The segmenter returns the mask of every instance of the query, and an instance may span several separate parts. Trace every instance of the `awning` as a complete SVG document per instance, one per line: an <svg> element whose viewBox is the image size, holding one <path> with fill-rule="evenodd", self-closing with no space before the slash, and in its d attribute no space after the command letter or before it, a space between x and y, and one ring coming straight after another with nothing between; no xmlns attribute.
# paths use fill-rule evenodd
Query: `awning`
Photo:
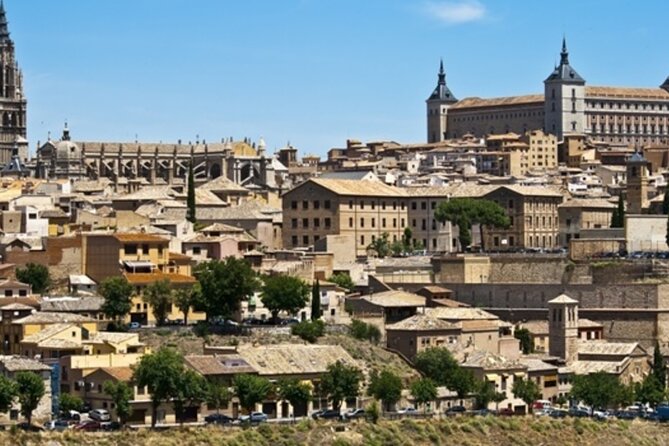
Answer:
<svg viewBox="0 0 669 446"><path fill-rule="evenodd" d="M126 267L134 269L139 268L153 268L155 267L154 263L153 263L149 261L125 261L123 262Z"/></svg>
<svg viewBox="0 0 669 446"><path fill-rule="evenodd" d="M514 375L516 377L524 378L526 375L526 373L522 372L515 372Z"/></svg>
<svg viewBox="0 0 669 446"><path fill-rule="evenodd" d="M557 375L549 375L544 377L544 381L557 381Z"/></svg>
<svg viewBox="0 0 669 446"><path fill-rule="evenodd" d="M493 382L498 380L497 379L499 378L499 375L490 373L492 374L485 374L486 380Z"/></svg>

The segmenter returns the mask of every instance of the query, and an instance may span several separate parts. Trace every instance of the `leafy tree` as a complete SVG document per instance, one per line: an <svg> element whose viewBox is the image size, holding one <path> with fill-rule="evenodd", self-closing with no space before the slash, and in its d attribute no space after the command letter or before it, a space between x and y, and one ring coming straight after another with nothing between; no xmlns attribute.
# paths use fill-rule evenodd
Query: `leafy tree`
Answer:
<svg viewBox="0 0 669 446"><path fill-rule="evenodd" d="M105 279L101 283L99 289L100 293L105 300L101 308L105 315L117 322L128 314L132 307L131 297L134 291L132 286L124 276L116 276Z"/></svg>
<svg viewBox="0 0 669 446"><path fill-rule="evenodd" d="M8 378L3 375L0 375L0 412L3 413L9 412L18 393L17 385L16 382Z"/></svg>
<svg viewBox="0 0 669 446"><path fill-rule="evenodd" d="M261 402L267 398L269 394L273 391L273 387L270 381L263 377L245 374L235 375L233 382L233 386L236 394L243 409L250 413L255 409L256 404Z"/></svg>
<svg viewBox="0 0 669 446"><path fill-rule="evenodd" d="M355 284L348 273L342 272L331 275L328 281L337 285L340 287L345 289L350 292L355 288Z"/></svg>
<svg viewBox="0 0 669 446"><path fill-rule="evenodd" d="M288 401L294 408L305 407L311 397L311 388L310 384L294 379L288 379L279 381L278 388L278 394L280 399Z"/></svg>
<svg viewBox="0 0 669 446"><path fill-rule="evenodd" d="M209 382L207 386L206 391L205 400L208 406L215 408L217 413L220 413L220 409L223 407L227 407L232 397L231 393L228 387L220 383L214 382Z"/></svg>
<svg viewBox="0 0 669 446"><path fill-rule="evenodd" d="M112 400L118 420L121 425L125 425L129 417L132 413L132 407L130 403L134 396L133 388L127 383L123 381L106 381L103 385L103 390Z"/></svg>
<svg viewBox="0 0 669 446"><path fill-rule="evenodd" d="M284 311L290 314L295 314L306 305L308 301L309 289L307 284L299 278L285 275L277 275L275 276L266 276L262 279L264 283L261 289L261 299L265 307L270 311L275 322L280 311Z"/></svg>
<svg viewBox="0 0 669 446"><path fill-rule="evenodd" d="M404 231L403 232L402 241L404 249L404 252L410 251L413 243L412 242L413 235L412 231L410 227L405 227Z"/></svg>
<svg viewBox="0 0 669 446"><path fill-rule="evenodd" d="M447 388L457 393L458 398L462 399L475 390L476 381L474 376L471 371L459 366L452 370L447 384Z"/></svg>
<svg viewBox="0 0 669 446"><path fill-rule="evenodd" d="M291 333L310 343L314 343L319 337L323 336L325 329L325 325L322 320L316 320L314 321L303 321L291 327Z"/></svg>
<svg viewBox="0 0 669 446"><path fill-rule="evenodd" d="M494 384L485 380L480 380L475 383L474 389L475 399L475 404L478 409L486 409L490 403L495 401L497 393Z"/></svg>
<svg viewBox="0 0 669 446"><path fill-rule="evenodd" d="M655 406L664 400L665 394L664 389L653 373L647 375L641 383L635 383L634 389L635 399L644 403L648 403L653 406Z"/></svg>
<svg viewBox="0 0 669 446"><path fill-rule="evenodd" d="M367 249L376 253L377 257L382 258L389 256L391 252L391 244L389 240L389 234L385 231L381 236L377 238L368 245Z"/></svg>
<svg viewBox="0 0 669 446"><path fill-rule="evenodd" d="M193 165L191 162L189 165L188 177L187 200L187 220L192 223L196 223L196 206L195 187L194 178Z"/></svg>
<svg viewBox="0 0 669 446"><path fill-rule="evenodd" d="M359 340L367 340L375 344L379 342L381 338L381 334L380 330L376 325L363 322L354 318L351 322L350 331L352 337Z"/></svg>
<svg viewBox="0 0 669 446"><path fill-rule="evenodd" d="M561 394L556 399L556 401L555 401L558 406L563 406L567 404L568 402L567 397Z"/></svg>
<svg viewBox="0 0 669 446"><path fill-rule="evenodd" d="M594 408L610 408L618 406L623 402L628 399L628 391L619 381L617 377L603 372L597 372L587 375L575 376L572 384L572 388L570 394L572 399L582 401L586 404Z"/></svg>
<svg viewBox="0 0 669 446"><path fill-rule="evenodd" d="M378 401L374 400L369 404L365 410L366 415L368 420L372 422L370 423L376 424L378 421L380 417L380 409Z"/></svg>
<svg viewBox="0 0 669 446"><path fill-rule="evenodd" d="M460 240L461 248L464 249L471 243L471 226L475 223L479 225L481 242L481 249L485 250L484 241L484 227L504 228L508 228L510 224L510 220L505 210L494 201L482 199L462 198L454 198L446 202L441 203L438 207L435 213L435 218L442 223L449 221L457 225L460 231ZM462 228L467 228L463 233Z"/></svg>
<svg viewBox="0 0 669 446"><path fill-rule="evenodd" d="M422 378L415 381L411 384L410 390L411 394L414 398L416 405L426 404L436 400L437 396L437 388L434 382L429 378Z"/></svg>
<svg viewBox="0 0 669 446"><path fill-rule="evenodd" d="M611 228L623 228L624 226L625 209L624 208L623 194L619 194L617 208L613 210L611 222Z"/></svg>
<svg viewBox="0 0 669 446"><path fill-rule="evenodd" d="M523 400L528 407L530 413L532 413L534 401L540 399L542 394L536 382L530 379L516 379L513 384L512 391L515 397Z"/></svg>
<svg viewBox="0 0 669 446"><path fill-rule="evenodd" d="M399 256L406 252L404 243L398 240L393 242L392 242L390 246L390 250L393 256Z"/></svg>
<svg viewBox="0 0 669 446"><path fill-rule="evenodd" d="M51 282L48 268L44 265L33 263L27 263L24 268L17 267L15 273L17 280L30 285L33 293L41 294L49 290Z"/></svg>
<svg viewBox="0 0 669 446"><path fill-rule="evenodd" d="M170 283L166 278L149 284L143 291L142 297L143 301L151 306L154 317L156 321L156 325L160 326L164 325L172 303L172 292Z"/></svg>
<svg viewBox="0 0 669 446"><path fill-rule="evenodd" d="M382 401L387 411L400 400L403 387L402 380L398 375L388 370L383 370L381 373L373 372L370 377L370 383L367 390L368 394Z"/></svg>
<svg viewBox="0 0 669 446"><path fill-rule="evenodd" d="M342 401L351 398L356 398L359 394L360 388L360 384L362 377L360 370L353 366L346 365L341 360L329 365L326 372L323 376L321 382L321 391L331 399L333 410L339 410Z"/></svg>
<svg viewBox="0 0 669 446"><path fill-rule="evenodd" d="M651 373L659 384L661 389L664 390L666 386L666 364L663 356L660 349L659 343L656 342L654 349L653 360L652 368Z"/></svg>
<svg viewBox="0 0 669 446"><path fill-rule="evenodd" d="M25 418L28 424L31 424L33 411L38 407L40 401L45 393L45 386L42 377L35 373L31 372L20 372L16 374L16 384L18 400L21 408L21 413Z"/></svg>
<svg viewBox="0 0 669 446"><path fill-rule="evenodd" d="M312 286L311 305L311 320L314 321L320 319L321 315L321 302L320 289L320 285L317 279Z"/></svg>
<svg viewBox="0 0 669 446"><path fill-rule="evenodd" d="M449 386L451 383L451 373L460 366L458 364L448 349L440 347L432 347L419 352L416 356L414 363L416 369L429 379L433 380L438 385L445 386L452 390Z"/></svg>
<svg viewBox="0 0 669 446"><path fill-rule="evenodd" d="M241 301L250 297L258 288L258 281L257 276L248 262L242 259L237 259L233 257L229 257L222 261L213 260L199 264L195 270L195 275L200 284L202 310L206 312L208 320L214 317L231 317L239 310Z"/></svg>
<svg viewBox="0 0 669 446"><path fill-rule="evenodd" d="M183 288L177 288L172 291L172 300L175 305L182 313L184 317L184 325L188 325L188 316L190 312L191 308L195 306L198 300L198 286Z"/></svg>
<svg viewBox="0 0 669 446"><path fill-rule="evenodd" d="M204 377L190 368L185 368L177 379L176 391L172 398L172 402L177 420L182 424L184 420L184 414L186 408L200 403L206 399L207 387L207 383Z"/></svg>
<svg viewBox="0 0 669 446"><path fill-rule="evenodd" d="M61 393L59 399L59 408L62 413L68 413L71 411L75 411L80 412L83 410L84 404L83 400L77 396L67 393Z"/></svg>
<svg viewBox="0 0 669 446"><path fill-rule="evenodd" d="M151 396L152 418L152 427L155 427L157 420L157 410L161 403L169 401L178 394L181 376L184 372L184 367L183 356L173 349L165 347L162 347L156 352L144 355L134 369L133 380L139 387L147 387L148 391Z"/></svg>
<svg viewBox="0 0 669 446"><path fill-rule="evenodd" d="M514 337L519 340L520 340L520 344L523 354L528 354L533 353L534 349L534 344L529 330L523 328L514 330Z"/></svg>

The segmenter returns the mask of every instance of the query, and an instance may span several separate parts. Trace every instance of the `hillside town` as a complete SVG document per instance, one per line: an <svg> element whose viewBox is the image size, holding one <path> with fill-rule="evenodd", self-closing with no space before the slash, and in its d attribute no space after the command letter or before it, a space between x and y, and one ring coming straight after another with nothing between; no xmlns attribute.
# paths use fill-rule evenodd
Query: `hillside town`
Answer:
<svg viewBox="0 0 669 446"><path fill-rule="evenodd" d="M281 423L302 418L349 422L356 419L523 415L669 420L666 366L669 355L669 78L655 88L589 86L571 64L565 39L554 70L547 70L543 93L524 96L456 99L441 62L435 87L426 100L426 140L415 142L345 140L320 157L288 144L272 151L261 136L166 142L78 140L78 128L65 122L60 132L31 147L27 136L27 102L4 7L0 2L0 164L0 339L0 424L32 429L96 431L130 428Z"/></svg>

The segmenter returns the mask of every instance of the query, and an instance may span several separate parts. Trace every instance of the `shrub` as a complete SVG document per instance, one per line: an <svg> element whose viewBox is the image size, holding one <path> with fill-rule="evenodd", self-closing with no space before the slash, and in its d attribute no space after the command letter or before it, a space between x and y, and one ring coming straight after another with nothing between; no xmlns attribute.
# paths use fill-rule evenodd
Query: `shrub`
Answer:
<svg viewBox="0 0 669 446"><path fill-rule="evenodd" d="M320 320L313 321L304 321L292 326L291 331L292 334L298 336L302 339L312 343L316 342L319 337L323 336L325 329L325 324Z"/></svg>
<svg viewBox="0 0 669 446"><path fill-rule="evenodd" d="M370 324L354 319L351 324L350 329L351 336L359 340L366 340L376 344L380 341L381 337L381 333L378 327L372 324Z"/></svg>
<svg viewBox="0 0 669 446"><path fill-rule="evenodd" d="M368 420L374 424L376 424L377 423L380 416L380 409L379 404L375 399L365 410L366 415Z"/></svg>

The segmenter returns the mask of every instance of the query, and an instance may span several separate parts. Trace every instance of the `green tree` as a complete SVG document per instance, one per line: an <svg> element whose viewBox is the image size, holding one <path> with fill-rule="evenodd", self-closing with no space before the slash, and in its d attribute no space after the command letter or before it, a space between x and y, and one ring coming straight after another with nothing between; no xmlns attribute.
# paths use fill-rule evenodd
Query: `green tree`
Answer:
<svg viewBox="0 0 669 446"><path fill-rule="evenodd" d="M570 394L571 398L577 400L581 401L594 408L612 408L616 407L628 399L628 390L621 384L616 376L608 374L605 372L597 372L587 375L575 376L573 380L572 387Z"/></svg>
<svg viewBox="0 0 669 446"><path fill-rule="evenodd" d="M224 317L229 318L239 311L241 301L249 298L259 287L257 275L246 260L229 257L222 261L213 260L199 264L195 270L195 275L200 284L202 310L206 312L208 321L213 317Z"/></svg>
<svg viewBox="0 0 669 446"><path fill-rule="evenodd" d="M243 409L245 409L247 413L254 411L256 405L266 399L273 390L273 386L269 380L260 376L244 374L234 376L233 385L235 392Z"/></svg>
<svg viewBox="0 0 669 446"><path fill-rule="evenodd" d="M176 418L182 425L184 421L185 409L194 405L198 405L207 398L207 383L204 377L190 368L185 368L177 379L176 391L172 397L172 401Z"/></svg>
<svg viewBox="0 0 669 446"><path fill-rule="evenodd" d="M311 397L311 387L308 383L302 382L296 379L285 379L278 382L278 395L280 399L287 401L293 406L293 411L297 408L306 408L306 406Z"/></svg>
<svg viewBox="0 0 669 446"><path fill-rule="evenodd" d="M483 380L478 380L474 386L475 406L479 409L486 409L491 402L495 402L496 397L497 393L495 389L495 385L489 381Z"/></svg>
<svg viewBox="0 0 669 446"><path fill-rule="evenodd" d="M99 289L100 294L105 299L101 309L106 316L113 319L117 323L130 312L132 306L131 297L134 290L132 286L124 276L116 276L105 279L101 283Z"/></svg>
<svg viewBox="0 0 669 446"><path fill-rule="evenodd" d="M356 319L352 319L350 327L350 332L352 337L359 340L366 340L376 344L380 341L381 337L381 333L379 328L373 324L366 323Z"/></svg>
<svg viewBox="0 0 669 446"><path fill-rule="evenodd" d="M366 407L365 411L367 418L372 424L376 424L378 421L380 417L380 409L378 401L374 400Z"/></svg>
<svg viewBox="0 0 669 446"><path fill-rule="evenodd" d="M282 275L264 276L261 291L261 299L265 307L271 312L273 319L276 323L279 312L284 311L292 315L304 308L308 301L309 287L304 281L297 277Z"/></svg>
<svg viewBox="0 0 669 446"><path fill-rule="evenodd" d="M391 243L390 248L391 252L393 256L398 256L402 255L405 251L405 248L404 243L398 240Z"/></svg>
<svg viewBox="0 0 669 446"><path fill-rule="evenodd" d="M362 375L359 369L353 366L346 365L341 360L329 365L326 372L322 377L321 384L321 390L329 399L332 403L333 410L339 410L343 400L352 398L356 398L359 394Z"/></svg>
<svg viewBox="0 0 669 446"><path fill-rule="evenodd" d="M534 345L531 334L528 329L523 328L514 330L514 337L520 341L521 351L522 349L523 354L529 354L534 352Z"/></svg>
<svg viewBox="0 0 669 446"><path fill-rule="evenodd" d="M612 215L611 224L611 228L623 228L624 226L625 214L623 194L621 193L618 198L617 208L613 211Z"/></svg>
<svg viewBox="0 0 669 446"><path fill-rule="evenodd" d="M312 284L311 303L311 320L314 321L320 319L321 315L321 306L320 285L318 279Z"/></svg>
<svg viewBox="0 0 669 446"><path fill-rule="evenodd" d="M193 167L193 163L190 163L189 166L188 176L187 195L187 220L192 223L196 223L196 206L195 187Z"/></svg>
<svg viewBox="0 0 669 446"><path fill-rule="evenodd" d="M663 355L660 348L659 343L656 342L654 349L653 360L652 368L651 373L659 384L661 389L664 390L666 386L666 363Z"/></svg>
<svg viewBox="0 0 669 446"><path fill-rule="evenodd" d="M314 343L318 338L323 336L325 329L325 323L321 320L309 321L307 320L291 326L291 333L310 343Z"/></svg>
<svg viewBox="0 0 669 446"><path fill-rule="evenodd" d="M350 292L355 288L355 284L348 273L344 272L340 272L332 275L328 280L328 281L337 285L340 287L345 289Z"/></svg>
<svg viewBox="0 0 669 446"><path fill-rule="evenodd" d="M25 418L28 424L31 424L33 411L38 407L40 401L45 393L45 386L42 377L35 373L31 372L20 372L16 374L16 381L17 395L21 413Z"/></svg>
<svg viewBox="0 0 669 446"><path fill-rule="evenodd" d="M162 347L155 352L149 354L145 354L136 365L134 370L133 379L137 386L142 387L147 387L148 391L151 396L152 420L152 427L155 427L157 420L157 410L161 403L169 401L177 395L181 376L184 372L183 356L172 348Z"/></svg>
<svg viewBox="0 0 669 446"><path fill-rule="evenodd" d="M651 373L645 377L643 381L634 385L634 389L635 399L644 403L648 403L652 406L655 406L664 400L665 392L662 386L653 373Z"/></svg>
<svg viewBox="0 0 669 446"><path fill-rule="evenodd" d="M404 252L407 252L411 250L413 245L412 241L413 235L412 231L410 227L405 227L404 231L403 232L402 241L404 249Z"/></svg>
<svg viewBox="0 0 669 446"><path fill-rule="evenodd" d="M16 382L8 378L3 375L0 375L0 413L4 413L9 412L18 393L17 385Z"/></svg>
<svg viewBox="0 0 669 446"><path fill-rule="evenodd" d="M48 268L44 265L33 263L27 263L24 268L17 267L15 273L17 280L30 285L33 293L40 294L47 292L51 284L51 281Z"/></svg>
<svg viewBox="0 0 669 446"><path fill-rule="evenodd" d="M449 386L451 383L451 375L455 369L460 367L448 349L441 347L432 347L419 352L416 356L414 362L415 368L426 377L431 379L438 385L447 387L452 390Z"/></svg>
<svg viewBox="0 0 669 446"><path fill-rule="evenodd" d="M228 387L220 383L216 382L208 382L206 390L205 401L210 408L215 408L216 413L220 413L220 408L227 407L232 397L231 393Z"/></svg>
<svg viewBox="0 0 669 446"><path fill-rule="evenodd" d="M451 371L447 384L447 388L455 392L461 400L475 390L476 381L472 372L459 366Z"/></svg>
<svg viewBox="0 0 669 446"><path fill-rule="evenodd" d="M83 410L84 404L83 400L78 396L67 393L61 393L59 399L59 408L62 413L68 413L71 411L75 411L80 412Z"/></svg>
<svg viewBox="0 0 669 446"><path fill-rule="evenodd" d="M126 424L127 420L132 413L132 407L130 403L134 396L133 388L127 383L123 381L105 381L103 385L103 391L110 397L115 408L116 415L119 422L122 426Z"/></svg>
<svg viewBox="0 0 669 446"><path fill-rule="evenodd" d="M437 388L433 380L429 378L422 378L415 381L411 384L410 390L411 394L414 398L415 403L417 406L421 405L425 405L437 399Z"/></svg>
<svg viewBox="0 0 669 446"><path fill-rule="evenodd" d="M402 380L398 375L388 370L384 370L379 373L375 371L370 375L370 382L367 390L368 394L382 401L386 411L390 411L392 407L400 400L403 387Z"/></svg>
<svg viewBox="0 0 669 446"><path fill-rule="evenodd" d="M389 256L391 253L391 244L389 240L389 235L387 232L383 232L379 237L375 239L368 245L367 249L376 253L377 257L382 258Z"/></svg>
<svg viewBox="0 0 669 446"><path fill-rule="evenodd" d="M510 224L510 220L504 209L494 201L482 199L462 198L454 198L446 202L440 203L435 213L435 217L439 222L443 223L447 221L457 225L460 231L460 243L463 250L471 243L471 228L472 224L479 224L481 244L481 249L485 250L484 241L484 227L501 228L508 228ZM461 230L465 228L464 232Z"/></svg>
<svg viewBox="0 0 669 446"><path fill-rule="evenodd" d="M197 295L199 287L197 285L192 287L180 288L174 289L172 292L172 300L174 304L184 316L184 325L188 325L188 318L191 308L197 304L198 300Z"/></svg>
<svg viewBox="0 0 669 446"><path fill-rule="evenodd" d="M170 283L166 278L152 283L145 287L142 294L143 301L151 306L152 310L157 326L162 326L164 325L172 303L172 292Z"/></svg>
<svg viewBox="0 0 669 446"><path fill-rule="evenodd" d="M533 413L533 403L537 400L541 398L541 392L536 382L529 379L515 379L512 389L512 392L515 397L521 399L528 406L529 413Z"/></svg>

